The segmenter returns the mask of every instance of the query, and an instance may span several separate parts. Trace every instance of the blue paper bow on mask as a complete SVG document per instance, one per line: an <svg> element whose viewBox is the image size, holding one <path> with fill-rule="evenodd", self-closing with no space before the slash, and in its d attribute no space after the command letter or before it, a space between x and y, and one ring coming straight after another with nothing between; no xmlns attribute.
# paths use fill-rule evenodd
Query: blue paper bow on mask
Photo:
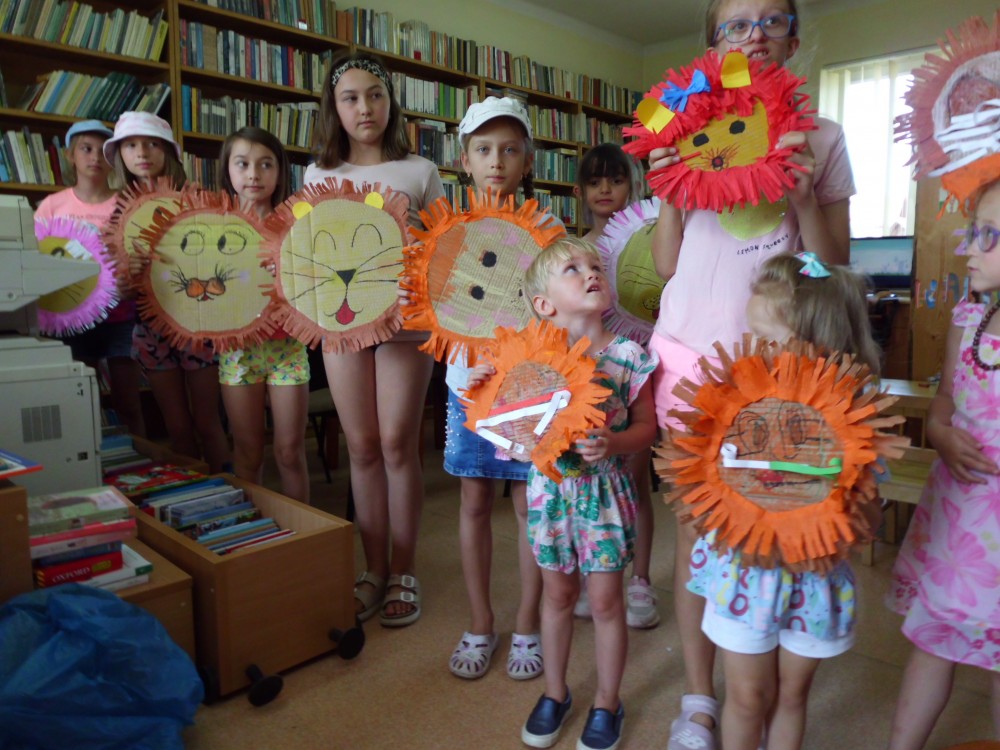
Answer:
<svg viewBox="0 0 1000 750"><path fill-rule="evenodd" d="M661 95L660 101L671 110L677 112L684 112L689 96L699 93L708 93L712 90L704 72L696 69L692 77L691 83L685 90L673 83L667 83L667 89Z"/></svg>
<svg viewBox="0 0 1000 750"><path fill-rule="evenodd" d="M825 278L831 275L829 271L826 267L813 252L806 251L798 253L795 257L804 263L799 273L810 278Z"/></svg>

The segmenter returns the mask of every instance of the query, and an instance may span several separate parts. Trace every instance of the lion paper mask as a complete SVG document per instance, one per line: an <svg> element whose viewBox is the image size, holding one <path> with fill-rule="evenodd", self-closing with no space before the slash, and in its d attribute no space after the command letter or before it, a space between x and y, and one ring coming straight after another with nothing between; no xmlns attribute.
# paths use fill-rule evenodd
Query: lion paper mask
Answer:
<svg viewBox="0 0 1000 750"><path fill-rule="evenodd" d="M443 197L420 213L425 229L412 229L418 243L406 249L402 287L410 293L410 303L403 311L405 329L430 331L431 339L421 348L440 360L455 355L467 346L469 361L474 361L477 349L492 340L497 326L520 330L533 318L523 298L522 286L525 272L540 251L565 234L565 229L557 223L550 223L550 214L538 210L537 201L529 200L515 210L512 196L502 202L497 195L477 196L469 190L469 211L457 212Z"/></svg>
<svg viewBox="0 0 1000 750"><path fill-rule="evenodd" d="M719 212L749 203L777 202L795 182L790 170L800 169L790 160L793 150L776 146L785 133L816 128L806 109L807 97L798 90L805 81L781 67L748 60L738 49L720 57L713 51L677 71L667 70L663 82L655 84L634 112L635 124L624 129L624 135L636 137L624 145L624 151L645 159L653 149L669 146L677 147L682 160L674 165L648 172L647 179L655 195L682 209L705 209Z"/></svg>
<svg viewBox="0 0 1000 750"><path fill-rule="evenodd" d="M746 564L770 567L782 565L792 570L826 570L855 544L870 538L865 512L878 500L873 473L878 457L898 458L909 439L881 432L904 418L879 416L896 399L865 387L872 380L867 368L843 354L819 358L811 347L794 342L783 348L747 336L731 356L717 343L721 368L702 362L704 385L683 380L673 392L694 409L671 411L687 425L687 432L674 431L671 448L659 449L655 470L674 486L668 498L682 518L692 518L702 535L715 529L719 546L740 550Z"/></svg>
<svg viewBox="0 0 1000 750"><path fill-rule="evenodd" d="M913 71L914 81L904 98L911 111L896 118L897 139L909 139L915 151L910 163L916 163L915 177L941 176L943 186L959 203L963 212L968 209L967 203L982 186L994 180L1000 172L1000 11L996 11L992 29L987 22L978 16L966 20L942 42L940 55L926 54L924 66Z"/></svg>
<svg viewBox="0 0 1000 750"><path fill-rule="evenodd" d="M118 301L114 261L107 253L97 230L88 223L64 217L57 217L49 221L35 222L35 232L40 252L49 255L95 261L99 267L98 272L93 276L41 297L37 300L39 331L46 335L62 337L83 332L105 319L109 311Z"/></svg>
<svg viewBox="0 0 1000 750"><path fill-rule="evenodd" d="M607 415L597 407L611 394L610 390L594 382L596 361L584 354L591 343L585 336L569 347L568 332L543 321L534 320L521 331L499 327L495 331L495 341L483 350L483 358L495 367L495 374L484 384L467 392L466 426L497 446L513 459L524 462L532 461L539 470L555 481L561 481L562 477L556 466L557 459L570 448L575 437L588 429L602 426Z"/></svg>
<svg viewBox="0 0 1000 750"><path fill-rule="evenodd" d="M281 325L292 335L311 347L323 339L324 351L356 351L386 341L400 328L397 277L401 270L406 235L409 200L405 194L364 184L357 188L347 179L338 184L332 177L321 183L308 185L276 209L265 222L268 252L276 268L275 291L279 305L277 313Z"/></svg>
<svg viewBox="0 0 1000 750"><path fill-rule="evenodd" d="M603 316L609 330L627 337L645 346L651 337L659 311L661 294L665 283L656 272L652 257L652 238L659 212L659 200L655 198L635 203L612 215L596 244L613 289L612 306Z"/></svg>
<svg viewBox="0 0 1000 750"><path fill-rule="evenodd" d="M119 278L126 286L132 286L132 280L129 276L129 257L138 253L148 253L148 245L139 237L144 230L153 226L154 218L177 214L184 191L175 189L169 178L161 177L151 186L138 182L118 193L115 212L104 228L103 239L116 264Z"/></svg>
<svg viewBox="0 0 1000 750"><path fill-rule="evenodd" d="M234 207L228 194L199 191L185 194L175 214L165 210L153 217L152 224L140 233L139 240L150 247L150 262L138 280L140 313L153 329L167 337L173 346L180 348L199 345L207 338L220 352L262 340L274 330L273 306L265 292L273 286L273 278L261 265L260 257L262 241L259 219Z"/></svg>

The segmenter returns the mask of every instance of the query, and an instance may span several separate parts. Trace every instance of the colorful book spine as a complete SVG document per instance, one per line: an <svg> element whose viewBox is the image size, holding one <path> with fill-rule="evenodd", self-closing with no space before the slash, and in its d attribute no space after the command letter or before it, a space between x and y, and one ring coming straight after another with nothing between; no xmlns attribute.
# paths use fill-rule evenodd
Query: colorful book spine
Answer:
<svg viewBox="0 0 1000 750"><path fill-rule="evenodd" d="M46 587L74 581L86 580L96 575L120 569L123 565L122 552L118 551L89 557L67 563L35 568L35 581L38 587Z"/></svg>

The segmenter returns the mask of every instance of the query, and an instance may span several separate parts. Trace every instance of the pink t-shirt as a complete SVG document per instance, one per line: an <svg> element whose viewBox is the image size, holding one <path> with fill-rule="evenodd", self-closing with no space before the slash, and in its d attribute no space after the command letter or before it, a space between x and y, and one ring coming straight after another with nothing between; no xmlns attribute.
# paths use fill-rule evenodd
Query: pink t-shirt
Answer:
<svg viewBox="0 0 1000 750"><path fill-rule="evenodd" d="M90 224L100 231L114 213L116 205L116 195L99 204L86 203L77 197L73 188L68 188L59 192L49 195L39 203L34 215L36 221L49 221L57 217L64 217L80 220ZM124 300L110 310L105 322L121 322L135 319L135 302L130 300Z"/></svg>
<svg viewBox="0 0 1000 750"><path fill-rule="evenodd" d="M751 293L750 286L760 266L771 257L782 253L799 251L801 240L797 216L785 200L778 204L744 208L720 214L699 209L685 213L683 236L675 274L664 287L655 331L659 335L704 355L716 356L712 343L718 341L728 347L739 340L748 329L745 311ZM808 132L807 137L816 161L814 191L821 206L848 198L856 192L842 128L830 120L816 118L818 130Z"/></svg>

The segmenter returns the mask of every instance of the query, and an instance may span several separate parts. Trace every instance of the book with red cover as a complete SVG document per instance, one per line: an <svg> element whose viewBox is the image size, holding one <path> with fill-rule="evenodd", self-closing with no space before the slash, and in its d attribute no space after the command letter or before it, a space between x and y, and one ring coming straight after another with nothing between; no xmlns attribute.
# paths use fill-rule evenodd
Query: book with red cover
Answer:
<svg viewBox="0 0 1000 750"><path fill-rule="evenodd" d="M121 473L108 478L108 482L128 497L135 498L160 490L192 483L206 478L206 475L194 470L175 466L168 464L150 466L141 470Z"/></svg>
<svg viewBox="0 0 1000 750"><path fill-rule="evenodd" d="M107 573L121 568L123 564L122 551L118 551L92 556L61 564L35 568L35 580L38 587L52 586L73 581L81 581L89 579L95 575Z"/></svg>
<svg viewBox="0 0 1000 750"><path fill-rule="evenodd" d="M104 522L96 522L77 528L29 537L30 552L32 559L48 555L135 537L137 527L135 518L130 518Z"/></svg>
<svg viewBox="0 0 1000 750"><path fill-rule="evenodd" d="M4 450L0 449L0 478L8 478L42 470L42 465L32 460Z"/></svg>

